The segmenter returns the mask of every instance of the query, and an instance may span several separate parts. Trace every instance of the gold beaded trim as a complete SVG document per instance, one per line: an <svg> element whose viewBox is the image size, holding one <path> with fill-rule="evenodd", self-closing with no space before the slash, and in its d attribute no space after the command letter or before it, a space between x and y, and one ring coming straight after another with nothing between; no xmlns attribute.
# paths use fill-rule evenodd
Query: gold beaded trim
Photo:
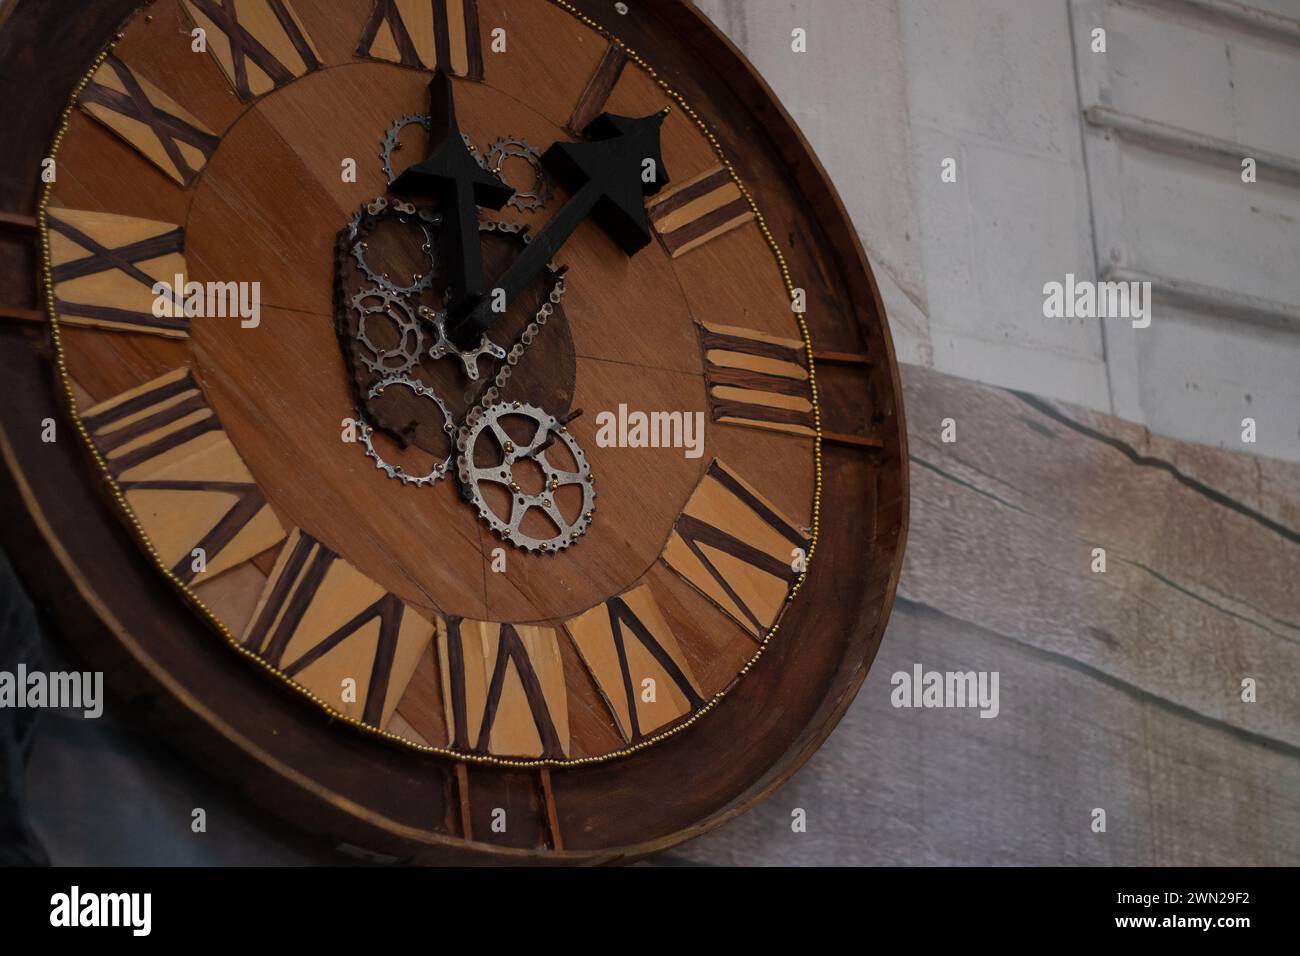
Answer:
<svg viewBox="0 0 1300 956"><path fill-rule="evenodd" d="M535 768L591 765L614 760L638 752L684 731L717 706L758 661L777 632L784 609L733 681L680 723L626 747L597 756L566 759L516 759L462 752L443 747L421 744L343 713L239 643L236 637L187 584L175 576L157 552L82 421L67 368L55 303L47 213L54 183L44 183L38 206L38 222L43 290L50 327L56 371L74 427L107 484L116 503L138 541L158 569L197 612L236 652L329 714L331 718L408 749L452 758L460 762L512 768ZM573 7L567 0L549 0L620 49L634 63L642 69L699 128L753 212L754 219L772 251L783 278L805 347L814 420L814 491L810 539L803 568L787 595L786 603L792 602L805 580L819 539L823 474L821 410L817 395L813 349L805 314L794 309L796 291L786 260L756 203L714 134L681 94L668 85L642 57L605 28ZM95 60L75 87L63 111L49 155L56 158L83 90L123 36L119 31Z"/></svg>

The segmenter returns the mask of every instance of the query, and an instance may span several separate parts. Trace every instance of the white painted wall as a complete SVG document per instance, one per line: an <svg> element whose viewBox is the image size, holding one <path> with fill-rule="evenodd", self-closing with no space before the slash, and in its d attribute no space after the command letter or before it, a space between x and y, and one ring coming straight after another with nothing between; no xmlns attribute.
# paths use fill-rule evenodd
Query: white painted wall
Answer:
<svg viewBox="0 0 1300 956"><path fill-rule="evenodd" d="M1087 0L696 0L758 66L807 135L842 193L881 281L900 359L976 380L1051 396L1125 417L1172 437L1300 461L1300 0ZM1071 274L1093 280L1115 270L1152 277L1158 293L1151 327L1137 331L1121 320L1043 318L1043 285ZM1170 127L1185 142L1223 141L1217 153L1126 136L1084 119L1084 109L1099 106ZM1254 184L1243 184L1236 151L1275 159ZM1258 445L1241 445L1241 420L1248 415L1258 423ZM808 30L808 53L792 53L789 35L795 26ZM957 159L957 183L939 181L944 158ZM1091 30L1106 29L1106 53L1093 53Z"/></svg>

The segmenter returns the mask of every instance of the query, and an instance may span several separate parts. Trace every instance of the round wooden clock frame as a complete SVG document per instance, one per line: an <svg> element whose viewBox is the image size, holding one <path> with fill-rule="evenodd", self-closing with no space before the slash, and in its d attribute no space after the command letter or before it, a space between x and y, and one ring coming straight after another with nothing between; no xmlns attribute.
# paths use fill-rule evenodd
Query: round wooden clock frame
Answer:
<svg viewBox="0 0 1300 956"><path fill-rule="evenodd" d="M355 61L403 60L427 79L430 56L462 78L491 80L490 28L499 14L516 31L556 29L558 10L604 49L566 127L577 131L598 113L625 71L640 71L711 146L719 167L667 185L661 215L710 190L740 212L723 226L701 217L670 234L650 203L665 261L741 223L760 231L766 243L732 274L775 270L789 294L801 289L807 306L796 315L815 403L803 428L815 455L817 488L811 512L808 571L795 576L788 601L733 676L691 697L690 708L653 731L625 733L622 745L560 753L544 741L532 759L512 759L462 741L422 746L328 707L254 652L233 653L217 619L175 575L161 574L156 553L101 459L66 375L48 264L51 233L42 161L57 151L97 67L155 20L183 23L176 0L104 0L89 14L74 2L18 0L0 24L0 67L10 129L0 163L0 333L5 402L0 408L0 492L11 504L0 534L6 552L51 621L106 678L118 702L250 797L300 828L382 857L411 862L618 862L656 852L712 829L749 808L791 776L825 739L854 698L883 636L901 567L907 524L907 458L900 385L883 306L855 229L812 150L756 71L705 17L684 1L637 4L623 14L603 0L427 0L439 44L424 54L384 22L393 50L387 58L361 41ZM197 156L221 147L180 135L151 160L188 188L200 177ZM244 103L291 90L301 78L245 69L227 73ZM315 0L297 0L279 22L291 41L329 7ZM119 113L134 82L129 72L97 95ZM412 16L416 3L358 0L372 15ZM744 483L710 468L720 486L761 506ZM712 405L714 428L736 425L737 407ZM266 573L276 576L295 559L287 546ZM711 346L739 341L725 317L708 316L728 331ZM82 318L105 327L119 314L100 311ZM293 42L301 60L320 56L306 40ZM176 88L190 95L197 80L180 72ZM158 131L169 119L136 115ZM566 622L565 629L582 651L581 631ZM165 242L165 237L135 235L134 242ZM672 143L663 156L673 177Z"/></svg>

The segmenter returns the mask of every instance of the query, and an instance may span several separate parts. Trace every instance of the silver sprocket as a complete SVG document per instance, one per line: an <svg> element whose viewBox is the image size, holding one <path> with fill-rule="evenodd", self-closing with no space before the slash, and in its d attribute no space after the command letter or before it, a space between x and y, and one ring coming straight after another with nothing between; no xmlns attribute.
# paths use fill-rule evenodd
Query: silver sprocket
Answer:
<svg viewBox="0 0 1300 956"><path fill-rule="evenodd" d="M386 180L390 185L396 178L392 162L393 153L401 148L400 135L405 128L418 124L428 131L432 125L429 114L408 114L397 119L389 127L382 141L380 155ZM462 133L462 139L467 149L474 157L480 166L486 168L483 157L467 134Z"/></svg>
<svg viewBox="0 0 1300 956"><path fill-rule="evenodd" d="M397 284L386 274L375 271L366 260L369 239L360 237L353 243L351 252L359 270L372 283L397 295L416 295L432 287L437 267L434 247L435 243L433 227L437 224L437 220L427 220L423 218L416 223L422 231L424 238L421 250L428 260L426 271L414 274L410 285L404 287ZM404 208L393 207L403 214L409 207L414 213L414 207L408 205ZM407 221L404 214L400 221Z"/></svg>
<svg viewBox="0 0 1300 956"><path fill-rule="evenodd" d="M450 409L436 393L422 383L405 375L393 375L373 385L368 394L369 399L378 398L388 387L405 387L422 397L431 399L438 407L444 419L444 430L448 435L452 449L443 461L436 462L427 475L412 475L400 466L391 464L382 458L374 446L371 428L359 410L357 416L361 442L367 456L374 460L377 468L384 471L388 476L405 484L417 486L431 485L446 476L450 470L454 452L454 440L456 426Z"/></svg>
<svg viewBox="0 0 1300 956"><path fill-rule="evenodd" d="M486 524L503 539L525 550L552 553L569 547L588 530L594 513L596 493L590 467L580 446L562 423L544 410L530 404L517 401L486 406L481 418L464 433L464 448L458 458L458 473L464 494ZM530 494L521 490L513 475L514 463L530 459L541 469L546 483L540 493ZM535 538L520 530L525 517L535 507L547 515L559 533L552 538ZM526 446L518 446L499 423L509 415L531 419L535 426L534 435ZM496 514L483 495L482 486L485 481L498 485L510 492L511 507L508 521ZM572 521L560 511L556 499L558 488L576 484L582 488L582 506ZM475 451L485 431L492 435L502 453L502 462L488 467L475 465ZM576 471L559 470L547 459L547 450L554 441L564 444L577 467Z"/></svg>
<svg viewBox="0 0 1300 956"><path fill-rule="evenodd" d="M506 350L495 344L483 333L475 349L463 350L456 345L446 331L446 311L437 311L426 306L420 306L417 310L418 315L426 322L433 332L433 342L428 351L429 356L436 359L451 355L458 357L462 362L467 376L472 382L479 379L478 360L484 356L499 360L506 358Z"/></svg>
<svg viewBox="0 0 1300 956"><path fill-rule="evenodd" d="M497 140L489 147L486 157L486 168L501 177L505 160L513 158L523 159L533 171L534 180L529 189L517 189L508 201L509 205L522 212L530 212L543 207L549 202L553 192L552 181L541 163L541 151L520 137L508 136Z"/></svg>
<svg viewBox="0 0 1300 956"><path fill-rule="evenodd" d="M370 352L370 356L360 356L361 360L372 372L383 375L401 375L418 365L424 345L424 334L419 321L402 296L381 288L361 290L353 296L352 307L357 317L356 340ZM392 349L381 348L369 336L368 322L378 317L389 322L398 333L397 345Z"/></svg>

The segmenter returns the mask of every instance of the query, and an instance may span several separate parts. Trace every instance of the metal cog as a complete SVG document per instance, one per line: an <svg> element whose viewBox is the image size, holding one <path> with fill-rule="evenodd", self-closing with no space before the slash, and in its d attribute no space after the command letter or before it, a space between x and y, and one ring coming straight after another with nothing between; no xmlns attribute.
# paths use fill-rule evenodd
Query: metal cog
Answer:
<svg viewBox="0 0 1300 956"><path fill-rule="evenodd" d="M596 494L590 467L578 443L559 420L542 409L527 403L517 401L486 406L480 419L464 433L464 447L458 458L458 470L463 492L485 523L504 540L531 552L555 553L575 543L590 527L595 507ZM542 493L531 495L521 490L513 478L512 468L515 462L530 459L542 469L546 483ZM520 416L531 419L536 425L535 434L526 447L517 447L499 423L506 416ZM542 539L525 534L520 530L524 517L534 507L546 513L559 533L552 538ZM482 494L481 486L484 481L503 486L511 494L511 513L508 521L496 515ZM582 488L583 502L577 518L570 522L558 508L554 492L566 485L578 485ZM504 455L501 463L484 469L474 464L475 448L486 430L492 434ZM547 460L547 448L554 441L563 442L577 466L577 471L561 471Z"/></svg>
<svg viewBox="0 0 1300 956"><path fill-rule="evenodd" d="M472 382L479 379L478 359L485 355L498 360L506 358L507 354L505 349L495 344L484 334L475 348L471 350L463 350L457 347L446 332L446 312L432 309L426 306L419 306L416 313L434 330L434 340L428 351L429 356L436 359L451 355L458 357L462 362L467 376Z"/></svg>
<svg viewBox="0 0 1300 956"><path fill-rule="evenodd" d="M386 181L390 184L397 178L391 162L393 153L400 148L400 134L407 127L418 124L428 131L432 125L429 114L408 114L397 119L391 124L382 140L380 156ZM486 168L483 158L467 134L462 133L462 139L466 147L481 167Z"/></svg>
<svg viewBox="0 0 1300 956"><path fill-rule="evenodd" d="M416 295L432 287L436 269L436 261L434 249L435 242L433 228L440 220L436 217L422 217L417 224L423 233L424 241L421 250L428 258L428 269L423 273L414 274L412 285L404 287L399 286L388 278L386 274L377 273L370 267L365 258L368 242L363 238L357 238L352 247L352 255L359 269L370 282L395 295ZM393 205L394 210L400 214L400 221L406 222L405 214L416 214L416 208L408 203L399 203Z"/></svg>
<svg viewBox="0 0 1300 956"><path fill-rule="evenodd" d="M372 353L373 357L361 356L361 361L374 373L385 375L401 375L409 371L419 363L424 344L424 335L420 323L402 296L382 288L361 290L352 297L352 306L357 315L356 340ZM389 349L381 348L370 339L367 329L367 320L380 315L395 328L399 335L397 347ZM368 300L378 300L378 305L367 305Z"/></svg>
<svg viewBox="0 0 1300 956"><path fill-rule="evenodd" d="M488 150L485 167L500 177L504 162L511 158L525 159L534 172L534 182L529 190L517 190L507 203L522 212L529 212L544 207L553 194L553 185L541 162L541 151L520 137L506 136L495 141Z"/></svg>
<svg viewBox="0 0 1300 956"><path fill-rule="evenodd" d="M373 444L372 430L358 409L357 420L360 431L360 439L366 455L376 462L376 468L384 471L389 477L410 485L419 486L431 485L446 476L450 469L454 451L454 441L451 450L444 460L436 463L427 475L412 475L399 466L386 462L378 453ZM406 387L419 396L429 398L436 403L444 418L444 430L451 440L457 429L449 408L437 394L420 382L405 375L399 374L390 376L372 386L367 397L373 399L381 395L386 388L396 386Z"/></svg>
<svg viewBox="0 0 1300 956"><path fill-rule="evenodd" d="M386 181L390 184L397 178L392 166L392 156L395 151L400 148L400 134L406 127L417 124L422 126L427 132L430 128L431 120L427 114L407 114L394 121L388 129L382 141L380 157L382 161Z"/></svg>

